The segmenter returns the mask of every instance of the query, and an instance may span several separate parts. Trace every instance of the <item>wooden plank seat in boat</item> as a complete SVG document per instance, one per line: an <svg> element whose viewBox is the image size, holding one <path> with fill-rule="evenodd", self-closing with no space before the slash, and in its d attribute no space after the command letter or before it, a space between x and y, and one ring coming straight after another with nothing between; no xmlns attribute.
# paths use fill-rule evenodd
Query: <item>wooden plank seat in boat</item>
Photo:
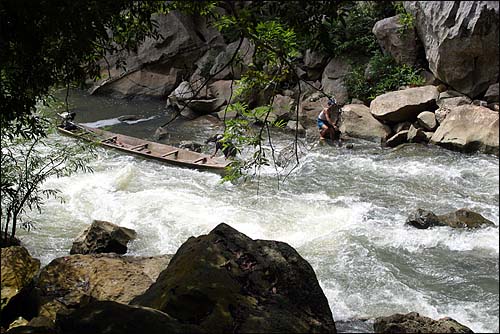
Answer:
<svg viewBox="0 0 500 334"><path fill-rule="evenodd" d="M203 164L207 162L207 158L206 157L203 157L199 158L193 161L193 163L197 163L201 162Z"/></svg>
<svg viewBox="0 0 500 334"><path fill-rule="evenodd" d="M101 141L102 143L109 142L116 142L117 138L117 136L114 136L107 138Z"/></svg>
<svg viewBox="0 0 500 334"><path fill-rule="evenodd" d="M175 155L175 158L177 158L179 150L177 149L175 149L173 150L161 155L161 157L166 157L173 154Z"/></svg>
<svg viewBox="0 0 500 334"><path fill-rule="evenodd" d="M138 145L130 147L128 148L131 150L135 150L140 151L147 148L148 144L146 143Z"/></svg>

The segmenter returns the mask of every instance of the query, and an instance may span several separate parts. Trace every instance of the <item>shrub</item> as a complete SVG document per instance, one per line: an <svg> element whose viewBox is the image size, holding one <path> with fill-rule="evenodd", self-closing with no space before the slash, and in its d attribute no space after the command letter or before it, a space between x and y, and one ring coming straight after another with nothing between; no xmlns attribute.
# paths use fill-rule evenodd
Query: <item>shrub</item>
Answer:
<svg viewBox="0 0 500 334"><path fill-rule="evenodd" d="M365 102L369 102L377 96L387 92L396 90L403 86L420 86L424 84L424 79L420 74L421 69L418 69L405 64L399 66L391 56L385 56L377 51L366 66L361 65L355 66L353 68L346 78L346 85L350 96L359 98Z"/></svg>

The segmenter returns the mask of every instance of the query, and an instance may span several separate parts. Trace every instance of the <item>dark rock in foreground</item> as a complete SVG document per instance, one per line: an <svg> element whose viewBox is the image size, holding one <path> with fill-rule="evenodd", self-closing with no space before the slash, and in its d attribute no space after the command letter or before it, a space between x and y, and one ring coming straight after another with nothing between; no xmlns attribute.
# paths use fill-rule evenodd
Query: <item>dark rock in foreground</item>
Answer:
<svg viewBox="0 0 500 334"><path fill-rule="evenodd" d="M91 225L81 233L73 243L70 254L81 254L104 253L110 253L125 254L127 250L127 242L136 238L136 232L130 229L118 226L109 222L94 220Z"/></svg>
<svg viewBox="0 0 500 334"><path fill-rule="evenodd" d="M262 240L253 240L225 224L220 224L207 235L189 238L179 249L166 269L160 275L157 280L143 295L136 298L129 303L154 308L163 312L185 324L199 325L203 331L214 333L233 332L325 332L336 333L335 324L326 298L319 284L312 268L292 247L282 242Z"/></svg>
<svg viewBox="0 0 500 334"><path fill-rule="evenodd" d="M412 312L407 314L396 314L385 317L379 317L375 319L374 330L377 333L474 333L471 329L459 323L451 318L447 317L437 320L422 316L415 312Z"/></svg>
<svg viewBox="0 0 500 334"><path fill-rule="evenodd" d="M34 293L34 280L40 267L40 261L31 257L28 251L23 246L13 246L1 249L1 326L7 326L18 317L21 316L26 319L30 319L36 315L37 301L36 293Z"/></svg>
<svg viewBox="0 0 500 334"><path fill-rule="evenodd" d="M184 324L164 313L154 309L136 306L126 305L111 301L97 301L77 310L69 315L57 315L56 324L64 334L87 334L91 333L122 334L130 334L145 333L149 334L180 333L202 333L197 327L189 324Z"/></svg>

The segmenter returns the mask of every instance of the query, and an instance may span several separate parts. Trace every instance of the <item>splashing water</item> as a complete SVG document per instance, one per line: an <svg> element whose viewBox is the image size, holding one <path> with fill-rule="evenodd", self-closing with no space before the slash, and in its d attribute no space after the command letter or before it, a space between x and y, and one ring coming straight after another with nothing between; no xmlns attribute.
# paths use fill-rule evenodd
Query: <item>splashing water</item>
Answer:
<svg viewBox="0 0 500 334"><path fill-rule="evenodd" d="M415 311L435 319L449 316L478 332L498 332L499 297L499 185L499 169L498 158L486 155L464 155L434 147L410 146L395 150L385 150L373 144L355 140L353 149L319 147L309 150L286 182L277 187L274 167L267 167L261 171L259 183L236 185L221 182L220 175L179 168L102 149L93 164L94 173L49 180L45 186L61 188L64 204L57 200L48 201L42 214L34 214L38 228L29 232L23 231L19 233L31 253L45 264L57 257L67 255L74 239L93 219L106 220L138 231L138 238L130 244L129 254L150 256L175 252L188 237L205 234L223 221L254 239L273 239L289 243L312 265L329 302L335 321L346 321ZM407 215L419 207L441 214L466 207L495 222L496 226L470 231L443 227L421 230L404 225ZM140 131L155 128L149 123L162 121L146 115ZM283 137L274 143L279 150L291 140ZM353 325L342 330L360 331ZM55 135L51 140L69 140ZM108 114L101 119L116 116Z"/></svg>

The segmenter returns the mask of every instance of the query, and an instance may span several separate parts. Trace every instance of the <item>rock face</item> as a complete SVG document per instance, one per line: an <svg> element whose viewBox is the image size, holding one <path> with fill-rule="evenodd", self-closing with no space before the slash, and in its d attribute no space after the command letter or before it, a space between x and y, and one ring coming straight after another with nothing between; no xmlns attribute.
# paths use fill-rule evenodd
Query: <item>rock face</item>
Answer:
<svg viewBox="0 0 500 334"><path fill-rule="evenodd" d="M499 4L495 1L404 1L404 8L415 17L415 22L418 34L423 43L430 70L437 78L446 83L458 91L472 98L486 91L490 84L497 82L499 71L499 49L498 45L499 35Z"/></svg>
<svg viewBox="0 0 500 334"><path fill-rule="evenodd" d="M410 120L414 120L420 112L432 110L436 110L436 100L439 96L439 92L435 86L425 86L421 87L411 88L405 90L389 92L376 97L370 104L370 111L375 118L385 121L392 122L400 122Z"/></svg>
<svg viewBox="0 0 500 334"><path fill-rule="evenodd" d="M417 57L419 52L419 44L417 44L417 38L415 29L410 29L401 34L400 31L403 27L400 22L400 16L396 15L379 21L375 24L372 30L373 33L376 37L383 52L392 56L398 64L416 65L417 61Z"/></svg>
<svg viewBox="0 0 500 334"><path fill-rule="evenodd" d="M499 102L499 83L497 83L492 85L491 85L486 92L484 97L486 101L490 103L495 102Z"/></svg>
<svg viewBox="0 0 500 334"><path fill-rule="evenodd" d="M103 61L103 75L106 79L97 83L91 92L106 92L118 97L122 97L139 95L144 96L166 96L180 83L181 78L189 75L197 68L195 63L205 52L210 44L211 48L226 47L222 37L215 28L208 28L202 18L193 17L173 11L166 15L160 14L155 17L159 27L159 31L163 38L158 40L148 39L138 47L137 52L125 55L126 69L115 69L114 65L117 60L116 56L109 58L111 77L108 77L108 71Z"/></svg>
<svg viewBox="0 0 500 334"><path fill-rule="evenodd" d="M323 71L321 82L321 87L324 93L330 96L334 96L338 103L342 105L347 102L349 97L347 90L344 83L344 79L351 69L351 67L348 62L342 59L334 58L327 64Z"/></svg>
<svg viewBox="0 0 500 334"><path fill-rule="evenodd" d="M40 261L31 257L28 251L23 246L14 246L1 249L1 322L3 326L7 325L19 316L29 319L34 316L36 311L30 308L36 307L30 299L32 298L31 294L33 286L33 280L37 274L40 267Z"/></svg>
<svg viewBox="0 0 500 334"><path fill-rule="evenodd" d="M321 289L311 266L290 246L281 242L251 239L225 224L220 224L207 235L189 239L180 247L167 268L160 275L156 282L141 296L134 299L131 303L154 308L164 312L185 324L197 324L206 332L335 332L335 325L327 300Z"/></svg>
<svg viewBox="0 0 500 334"><path fill-rule="evenodd" d="M79 235L73 243L70 254L80 254L103 253L112 253L124 254L127 250L127 243L136 238L136 232L130 229L118 226L109 222L94 220L92 224Z"/></svg>
<svg viewBox="0 0 500 334"><path fill-rule="evenodd" d="M391 133L391 128L383 124L373 117L368 107L362 104L350 104L342 107L341 120L341 124L339 128L342 134L352 137L362 138L380 143L381 141L386 139Z"/></svg>
<svg viewBox="0 0 500 334"><path fill-rule="evenodd" d="M374 325L374 331L377 333L474 333L471 329L459 323L453 319L448 317L437 320L422 316L415 312L412 312L407 314L396 314L389 316L376 318Z"/></svg>
<svg viewBox="0 0 500 334"><path fill-rule="evenodd" d="M62 334L82 334L95 333L118 334L132 334L143 333L152 334L175 333L202 333L196 326L181 323L175 319L164 313L154 309L143 307L126 305L110 301L96 301L68 315L64 315L58 316L56 323L61 330Z"/></svg>
<svg viewBox="0 0 500 334"><path fill-rule="evenodd" d="M452 109L437 129L430 141L435 144L453 150L465 152L472 152L479 151L484 153L499 154L499 113L484 107L471 105L462 105Z"/></svg>
<svg viewBox="0 0 500 334"><path fill-rule="evenodd" d="M137 257L121 256L114 254L91 254L89 255L73 255L55 259L42 269L37 286L40 288L42 301L41 315L55 320L55 313L80 307L93 300L110 300L126 304L135 297L143 293L155 281L159 274L168 264L171 257L167 255L155 257Z"/></svg>

